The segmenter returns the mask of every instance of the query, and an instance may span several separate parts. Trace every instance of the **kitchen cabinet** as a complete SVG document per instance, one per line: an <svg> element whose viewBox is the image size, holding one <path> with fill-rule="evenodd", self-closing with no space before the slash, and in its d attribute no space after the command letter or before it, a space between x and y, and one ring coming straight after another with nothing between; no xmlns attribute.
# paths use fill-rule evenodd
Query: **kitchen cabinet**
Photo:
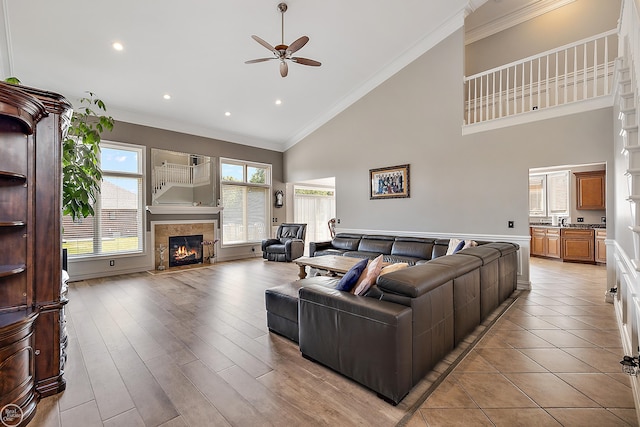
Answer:
<svg viewBox="0 0 640 427"><path fill-rule="evenodd" d="M605 243L606 235L606 229L597 229L595 232L595 261L598 263L606 263L606 247Z"/></svg>
<svg viewBox="0 0 640 427"><path fill-rule="evenodd" d="M555 258L561 258L560 232L560 228L538 227L531 227L531 255Z"/></svg>
<svg viewBox="0 0 640 427"><path fill-rule="evenodd" d="M594 234L594 229L586 229L564 228L561 231L561 248L563 261L571 261L593 263L595 262L595 254L594 247L595 243Z"/></svg>
<svg viewBox="0 0 640 427"><path fill-rule="evenodd" d="M600 171L576 172L574 174L576 178L576 192L577 210L606 210L606 199L605 195L606 181L605 170L598 170Z"/></svg>

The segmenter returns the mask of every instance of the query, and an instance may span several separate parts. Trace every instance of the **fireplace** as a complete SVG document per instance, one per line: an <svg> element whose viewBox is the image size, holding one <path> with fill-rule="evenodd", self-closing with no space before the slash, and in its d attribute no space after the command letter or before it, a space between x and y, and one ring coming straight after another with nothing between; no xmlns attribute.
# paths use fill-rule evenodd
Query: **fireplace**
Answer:
<svg viewBox="0 0 640 427"><path fill-rule="evenodd" d="M194 264L199 264L203 262L202 249L203 235L169 236L169 267L173 267Z"/></svg>

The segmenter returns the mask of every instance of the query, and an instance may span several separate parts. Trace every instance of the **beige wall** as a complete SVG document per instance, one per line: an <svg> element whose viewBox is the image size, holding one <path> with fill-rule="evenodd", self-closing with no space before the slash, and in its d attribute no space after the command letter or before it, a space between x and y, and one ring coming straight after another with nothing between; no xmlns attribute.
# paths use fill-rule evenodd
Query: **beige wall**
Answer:
<svg viewBox="0 0 640 427"><path fill-rule="evenodd" d="M186 153L204 155L212 157L212 161L216 162L216 173L219 177L219 168L217 163L220 157L226 157L241 160L272 164L272 178L274 190L284 188L282 173L283 169L283 153L219 140L127 123L117 122L112 132L103 135L103 139L147 146L146 159L147 175L150 177L151 166L151 148L158 148ZM151 205L151 181L149 177L147 181L146 195L147 199L147 205ZM179 219L164 214L161 219ZM148 214L147 229L149 231L149 222L152 216ZM217 200L220 196L216 194L214 200ZM219 193L219 188L216 184L216 192Z"/></svg>
<svg viewBox="0 0 640 427"><path fill-rule="evenodd" d="M463 87L463 31L459 30L339 115L285 153L285 181L292 182L329 176L336 176L337 215L343 228L352 229L528 236L528 172L530 168L585 163L611 163L613 138L612 109L608 108L569 116L465 136L461 135ZM368 169L405 163L411 164L411 197L407 199L369 200L368 185ZM507 229L507 220L515 220L515 229Z"/></svg>
<svg viewBox="0 0 640 427"><path fill-rule="evenodd" d="M146 204L151 205L151 182L150 178L151 162L151 148L157 148L210 156L217 162L220 157L225 157L249 161L267 163L272 165L274 191L285 187L282 175L283 167L283 153L275 151L262 149L229 142L175 132L122 122L117 122L112 132L103 134L104 140L136 144L146 146L146 169L147 173ZM144 253L138 256L129 255L69 260L69 270L72 280L140 271L154 268L154 250L151 246L150 233L146 233L147 237ZM218 260L236 259L261 256L260 244L219 249ZM150 232L150 221L182 220L186 218L178 215L152 215L147 212L146 231ZM191 215L188 219L199 220L220 219L217 215ZM115 259L115 266L109 266L109 259ZM219 169L216 165L216 172L219 176ZM219 185L216 185L216 192L219 192ZM214 200L220 198L217 193Z"/></svg>
<svg viewBox="0 0 640 427"><path fill-rule="evenodd" d="M465 72L468 76L567 44L617 28L621 7L621 0L577 0L568 5L468 45L466 49L466 57Z"/></svg>

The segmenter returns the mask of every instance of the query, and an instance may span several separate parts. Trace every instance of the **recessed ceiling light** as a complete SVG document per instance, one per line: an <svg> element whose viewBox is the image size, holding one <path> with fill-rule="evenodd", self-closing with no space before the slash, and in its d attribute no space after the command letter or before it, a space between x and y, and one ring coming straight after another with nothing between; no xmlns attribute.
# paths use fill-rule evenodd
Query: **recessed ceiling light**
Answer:
<svg viewBox="0 0 640 427"><path fill-rule="evenodd" d="M124 47L123 46L120 42L114 42L112 45L113 49L117 51L122 51Z"/></svg>
<svg viewBox="0 0 640 427"><path fill-rule="evenodd" d="M171 99L171 95L169 94L164 94L163 97L165 100L169 100Z"/></svg>
<svg viewBox="0 0 640 427"><path fill-rule="evenodd" d="M227 117L231 115L231 113L227 111L226 113L225 111L225 116L227 116Z"/></svg>
<svg viewBox="0 0 640 427"><path fill-rule="evenodd" d="M275 102L276 105L281 105L282 103L283 102L279 99L278 98Z"/></svg>

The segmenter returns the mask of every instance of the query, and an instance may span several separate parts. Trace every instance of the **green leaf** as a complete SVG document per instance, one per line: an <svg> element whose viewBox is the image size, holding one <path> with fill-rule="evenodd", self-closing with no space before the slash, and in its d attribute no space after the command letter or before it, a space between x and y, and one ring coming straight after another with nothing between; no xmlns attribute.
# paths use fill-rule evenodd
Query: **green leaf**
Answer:
<svg viewBox="0 0 640 427"><path fill-rule="evenodd" d="M88 96L80 99L80 105L73 114L67 136L62 145L63 153L62 163L63 179L63 213L70 216L75 220L95 214L93 207L100 191L100 183L102 179L102 173L99 162L101 134L106 130L112 131L114 124L113 117L100 115L90 107L95 104L99 110L106 111L106 105L91 92L87 92Z"/></svg>

